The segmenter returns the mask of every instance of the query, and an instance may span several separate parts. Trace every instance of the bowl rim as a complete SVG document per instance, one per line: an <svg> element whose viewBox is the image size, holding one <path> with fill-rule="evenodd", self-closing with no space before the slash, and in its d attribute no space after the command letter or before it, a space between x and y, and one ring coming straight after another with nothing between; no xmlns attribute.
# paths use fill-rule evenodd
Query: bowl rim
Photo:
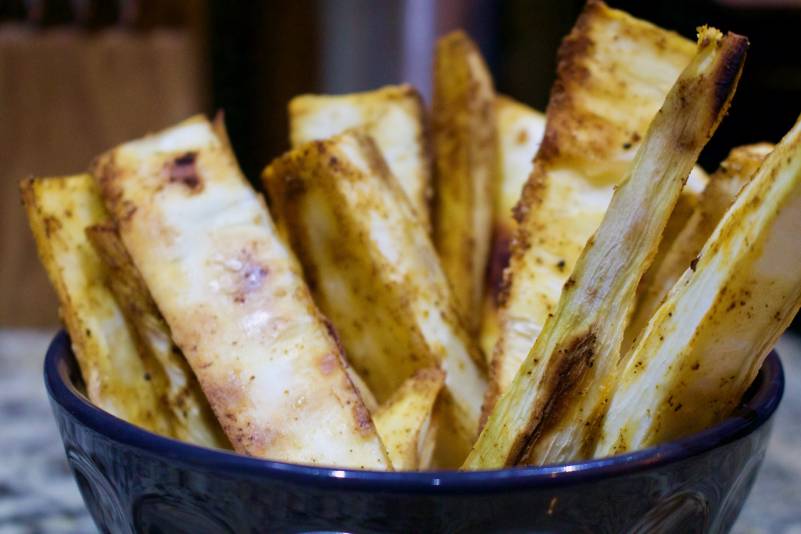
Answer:
<svg viewBox="0 0 801 534"><path fill-rule="evenodd" d="M68 334L61 329L53 338L47 350L44 363L44 379L50 400L81 425L126 448L140 451L192 469L230 473L249 478L278 478L287 483L306 484L343 490L431 493L484 493L536 487L556 487L639 473L646 470L681 461L733 442L755 431L770 419L778 406L784 392L784 375L781 362L775 350L768 355L752 387L750 399L735 414L718 424L682 439L626 454L565 464L518 467L470 472L450 470L419 472L391 472L347 469L287 463L246 456L230 451L210 449L155 434L125 421L94 405L74 386L69 373L77 369Z"/></svg>

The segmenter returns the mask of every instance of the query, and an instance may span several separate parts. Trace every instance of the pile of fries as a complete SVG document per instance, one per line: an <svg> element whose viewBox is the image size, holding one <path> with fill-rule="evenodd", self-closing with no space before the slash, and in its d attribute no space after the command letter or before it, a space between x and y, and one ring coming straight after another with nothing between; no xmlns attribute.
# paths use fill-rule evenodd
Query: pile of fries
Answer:
<svg viewBox="0 0 801 534"><path fill-rule="evenodd" d="M120 145L97 158L87 174L23 180L22 194L40 255L57 293L90 400L103 409L153 432L197 444L288 462L378 470L485 469L566 462L636 450L696 432L729 416L755 377L765 357L801 304L801 122L775 146L766 143L737 147L709 177L694 163L727 111L744 64L748 39L701 26L697 43L591 0L559 49L557 75L545 115L497 94L478 48L461 31L442 37L435 48L433 102L428 110L414 88L405 85L341 96L303 95L289 102L292 150L271 162L261 175L267 200L254 190L239 169L220 118L194 117L162 132Z"/></svg>

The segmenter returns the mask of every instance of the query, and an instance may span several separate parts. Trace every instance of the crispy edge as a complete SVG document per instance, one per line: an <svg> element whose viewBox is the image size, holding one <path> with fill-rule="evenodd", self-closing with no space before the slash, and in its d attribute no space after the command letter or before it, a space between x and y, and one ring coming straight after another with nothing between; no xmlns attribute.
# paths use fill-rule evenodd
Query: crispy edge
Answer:
<svg viewBox="0 0 801 534"><path fill-rule="evenodd" d="M230 449L231 445L215 417L190 366L179 349L172 340L169 328L160 313L144 281L124 246L115 226L111 223L89 226L85 231L88 238L107 270L107 284L135 334L135 339L144 363L152 378L151 382L172 416L176 436L183 441L211 447Z"/></svg>

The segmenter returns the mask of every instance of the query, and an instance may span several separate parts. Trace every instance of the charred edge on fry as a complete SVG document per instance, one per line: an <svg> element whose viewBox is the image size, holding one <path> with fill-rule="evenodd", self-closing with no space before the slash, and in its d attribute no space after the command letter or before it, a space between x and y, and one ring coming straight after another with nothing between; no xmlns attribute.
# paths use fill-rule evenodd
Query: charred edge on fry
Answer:
<svg viewBox="0 0 801 534"><path fill-rule="evenodd" d="M562 348L557 348L554 352L556 360L551 362L548 366L557 368L555 373L546 372L544 376L554 378L550 384L545 384L545 388L551 392L538 420L534 421L530 432L526 434L521 444L521 450L513 451L514 465L524 461L540 435L547 432L558 424L563 418L565 410L571 406L571 399L582 392L581 384L586 374L587 370L593 366L596 353L597 335L590 329L585 333L575 337Z"/></svg>

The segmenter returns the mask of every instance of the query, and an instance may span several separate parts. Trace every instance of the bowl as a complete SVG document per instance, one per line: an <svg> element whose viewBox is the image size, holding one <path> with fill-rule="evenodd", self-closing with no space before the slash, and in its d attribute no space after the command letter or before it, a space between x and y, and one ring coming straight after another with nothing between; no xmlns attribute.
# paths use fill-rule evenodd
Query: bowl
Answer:
<svg viewBox="0 0 801 534"><path fill-rule="evenodd" d="M735 521L763 460L775 411L783 394L784 380L780 359L772 352L735 414L721 423L684 439L624 455L567 464L474 472L451 471L387 473L287 464L198 447L154 434L130 424L94 406L86 399L68 336L63 330L52 340L45 359L45 381L68 460L87 507L100 531L116 533L359 532L523 532L540 531L577 532L726 532Z"/></svg>

